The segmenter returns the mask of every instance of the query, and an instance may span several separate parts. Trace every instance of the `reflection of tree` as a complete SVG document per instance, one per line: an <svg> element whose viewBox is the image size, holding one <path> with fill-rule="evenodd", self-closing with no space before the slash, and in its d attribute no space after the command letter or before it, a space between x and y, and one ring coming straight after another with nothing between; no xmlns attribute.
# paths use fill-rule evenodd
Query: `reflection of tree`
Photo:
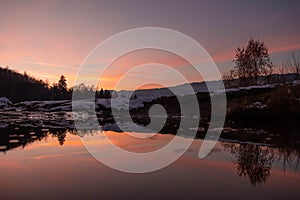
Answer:
<svg viewBox="0 0 300 200"><path fill-rule="evenodd" d="M295 170L296 172L299 166L300 160L300 151L292 148L285 148L281 147L279 148L278 149L278 156L277 160L278 160L282 159L283 165L282 163L283 170L285 170L287 166L295 166Z"/></svg>
<svg viewBox="0 0 300 200"><path fill-rule="evenodd" d="M66 130L61 129L63 130L58 130L52 133L53 135L57 137L58 140L60 145L63 145L66 139L65 140L66 136Z"/></svg>
<svg viewBox="0 0 300 200"><path fill-rule="evenodd" d="M225 149L229 149L232 154L236 157L237 167L237 173L240 177L244 176L248 178L253 186L266 182L266 179L270 176L270 172L274 158L274 153L273 149L265 147L260 147L256 145L244 144L246 145L232 144L226 143L225 145Z"/></svg>
<svg viewBox="0 0 300 200"><path fill-rule="evenodd" d="M62 133L57 136L58 138L59 144L62 145L64 144L66 136L66 132L64 132Z"/></svg>

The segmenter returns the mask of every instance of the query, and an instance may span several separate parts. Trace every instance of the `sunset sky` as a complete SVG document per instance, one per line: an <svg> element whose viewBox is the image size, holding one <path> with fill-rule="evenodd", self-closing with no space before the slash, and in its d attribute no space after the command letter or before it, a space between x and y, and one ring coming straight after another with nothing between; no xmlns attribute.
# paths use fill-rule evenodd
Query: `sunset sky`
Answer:
<svg viewBox="0 0 300 200"><path fill-rule="evenodd" d="M250 37L259 39L265 42L270 49L272 61L277 65L287 61L291 56L293 52L300 57L300 11L300 1L263 1L259 0L247 1L186 1L166 0L136 1L132 0L108 1L8 1L0 2L0 65L9 67L23 73L24 71L36 77L48 80L50 84L57 81L60 75L64 74L67 78L70 87L73 83L80 66L92 49L101 42L112 35L129 29L148 26L170 28L181 32L193 38L201 44L213 58L221 72L228 70L233 65L234 51L237 46L244 46ZM132 55L127 58L116 62L112 69L113 79L120 76L122 71L137 58L142 59L143 55ZM193 73L187 73L188 81L197 81L200 77L193 77ZM111 89L111 83L109 79L103 87ZM143 78L151 78L152 74L144 73ZM177 83L170 80L170 86ZM129 82L125 89L130 89ZM183 62L176 62L175 66ZM150 52L150 56L155 55Z"/></svg>

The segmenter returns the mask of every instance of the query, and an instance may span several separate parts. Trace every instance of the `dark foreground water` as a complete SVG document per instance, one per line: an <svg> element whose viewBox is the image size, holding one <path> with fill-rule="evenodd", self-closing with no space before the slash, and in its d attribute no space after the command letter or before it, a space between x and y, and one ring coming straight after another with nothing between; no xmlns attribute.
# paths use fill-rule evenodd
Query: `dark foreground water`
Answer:
<svg viewBox="0 0 300 200"><path fill-rule="evenodd" d="M98 161L89 154L75 131L41 129L35 130L15 128L11 129L2 128L0 132L0 199L7 199L296 199L300 198L300 186L299 151L293 148L287 148L245 143L241 144L234 142L219 142L211 153L204 159L198 159L197 155L203 140L195 140L189 150L179 159L168 167L155 172L144 174L130 174L117 171L109 168ZM133 138L127 134L109 131L100 133L109 136L113 143L128 150L136 152L147 152L158 148L168 143L175 136L169 135L159 135L145 139ZM93 137L89 134L83 137ZM99 147L106 144L99 143Z"/></svg>

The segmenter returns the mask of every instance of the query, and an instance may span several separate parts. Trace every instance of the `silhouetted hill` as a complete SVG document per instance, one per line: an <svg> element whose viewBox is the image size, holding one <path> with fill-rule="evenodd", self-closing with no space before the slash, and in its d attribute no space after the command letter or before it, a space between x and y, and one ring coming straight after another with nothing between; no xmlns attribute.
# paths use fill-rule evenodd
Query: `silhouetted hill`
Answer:
<svg viewBox="0 0 300 200"><path fill-rule="evenodd" d="M89 96L88 93L95 93L97 98L111 98L111 91L103 89L99 90L99 91L92 87L84 85L83 83L78 85L71 88L67 88L66 78L61 74L59 81L50 86L49 84L42 80L26 74L27 73L21 74L8 68L9 67L3 68L0 67L0 97L5 97L14 103L25 101L55 100L72 100L72 92L75 91L79 94L77 95Z"/></svg>
<svg viewBox="0 0 300 200"><path fill-rule="evenodd" d="M29 76L25 73L21 74L8 68L0 68L0 97L6 97L12 101L13 102L25 101L36 100L44 100L51 99L51 92L49 87L43 80L39 80L33 77Z"/></svg>

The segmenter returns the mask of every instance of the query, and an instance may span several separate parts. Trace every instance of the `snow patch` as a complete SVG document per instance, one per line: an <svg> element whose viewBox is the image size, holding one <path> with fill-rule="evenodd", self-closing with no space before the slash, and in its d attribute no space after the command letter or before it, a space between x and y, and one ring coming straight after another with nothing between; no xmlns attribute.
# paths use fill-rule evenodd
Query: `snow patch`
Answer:
<svg viewBox="0 0 300 200"><path fill-rule="evenodd" d="M255 102L247 106L247 108L253 108L262 110L266 108L267 106L268 105L263 104L260 102Z"/></svg>

